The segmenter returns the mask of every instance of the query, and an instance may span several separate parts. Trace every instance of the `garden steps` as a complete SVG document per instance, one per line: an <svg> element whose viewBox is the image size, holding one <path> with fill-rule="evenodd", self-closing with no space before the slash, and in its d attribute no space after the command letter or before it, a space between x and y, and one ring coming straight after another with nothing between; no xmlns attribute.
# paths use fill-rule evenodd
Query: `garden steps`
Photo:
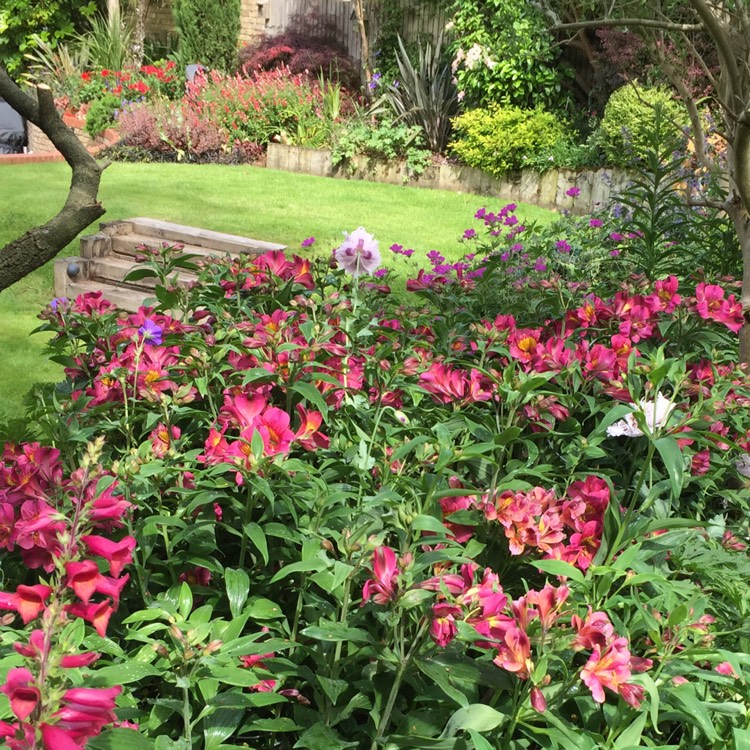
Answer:
<svg viewBox="0 0 750 750"><path fill-rule="evenodd" d="M125 281L125 277L133 270L144 267L135 257L141 253L137 248L142 245L158 250L165 243L169 245L182 244L181 255L196 255L196 263L204 259L229 256L233 258L243 255L256 256L268 251L285 249L285 245L143 217L102 223L98 233L80 238L80 257L60 259L55 262L55 296L72 299L83 293L101 291L104 297L125 310L134 311L154 297L155 278L145 278L134 281ZM178 285L186 285L197 279L196 273L180 269L176 273Z"/></svg>

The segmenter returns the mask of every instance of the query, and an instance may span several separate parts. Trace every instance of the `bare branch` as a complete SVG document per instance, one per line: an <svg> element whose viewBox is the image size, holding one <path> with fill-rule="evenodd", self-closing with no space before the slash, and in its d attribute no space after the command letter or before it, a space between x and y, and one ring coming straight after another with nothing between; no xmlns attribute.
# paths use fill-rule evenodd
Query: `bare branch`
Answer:
<svg viewBox="0 0 750 750"><path fill-rule="evenodd" d="M570 31L581 30L591 28L614 27L629 27L652 28L668 31L687 32L696 31L700 31L704 28L702 24L683 24L653 19L635 18L626 18L622 19L614 18L603 19L559 24L551 27L551 31Z"/></svg>

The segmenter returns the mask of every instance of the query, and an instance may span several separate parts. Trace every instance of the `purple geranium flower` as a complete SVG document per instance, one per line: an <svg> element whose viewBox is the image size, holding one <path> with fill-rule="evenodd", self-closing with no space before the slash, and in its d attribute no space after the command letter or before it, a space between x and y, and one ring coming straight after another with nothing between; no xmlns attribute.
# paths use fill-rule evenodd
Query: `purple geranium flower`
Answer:
<svg viewBox="0 0 750 750"><path fill-rule="evenodd" d="M469 240L467 239L472 239L477 236L476 235L476 230L475 230L471 228L470 229L466 229L463 234L463 238Z"/></svg>
<svg viewBox="0 0 750 750"><path fill-rule="evenodd" d="M603 224L602 220L594 218L592 218L589 222L590 227L595 228L599 228L603 226Z"/></svg>
<svg viewBox="0 0 750 750"><path fill-rule="evenodd" d="M571 187L566 191L566 195L573 198L577 197L580 193L581 192L580 188L576 187Z"/></svg>
<svg viewBox="0 0 750 750"><path fill-rule="evenodd" d="M316 237L312 236L305 239L301 242L301 247L303 248L307 248L311 246L316 242Z"/></svg>
<svg viewBox="0 0 750 750"><path fill-rule="evenodd" d="M157 346L161 345L163 340L163 328L150 319L146 319L143 325L138 329L138 333L144 341Z"/></svg>

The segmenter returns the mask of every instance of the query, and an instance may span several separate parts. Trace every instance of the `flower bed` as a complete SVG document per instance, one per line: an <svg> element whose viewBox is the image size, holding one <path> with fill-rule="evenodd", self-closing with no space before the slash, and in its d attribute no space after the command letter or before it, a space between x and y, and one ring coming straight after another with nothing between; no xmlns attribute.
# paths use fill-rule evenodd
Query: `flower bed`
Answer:
<svg viewBox="0 0 750 750"><path fill-rule="evenodd" d="M747 605L748 556L737 534L746 533L750 381L732 357L743 315L734 294L707 280L630 276L624 254L614 256L608 277L617 290L595 289L535 265L537 275L518 277L510 305L498 311L488 293L495 259L476 250L454 265L432 251L431 266L407 282L407 298L391 295L377 242L361 228L348 235L333 257L314 261L277 252L203 266L200 282L190 289L170 287L168 280L189 261L166 247L147 257L139 274L157 277L159 306L123 314L96 293L54 302L42 315L55 358L66 365L66 384L32 412L45 441L6 447L0 467L0 543L5 549L2 636L8 707L0 731L10 748L80 746L94 735L116 747L475 747L632 747L669 737L672 747L704 746L745 735L748 661L737 626ZM514 246L522 229L509 207L476 213L488 239Z"/></svg>

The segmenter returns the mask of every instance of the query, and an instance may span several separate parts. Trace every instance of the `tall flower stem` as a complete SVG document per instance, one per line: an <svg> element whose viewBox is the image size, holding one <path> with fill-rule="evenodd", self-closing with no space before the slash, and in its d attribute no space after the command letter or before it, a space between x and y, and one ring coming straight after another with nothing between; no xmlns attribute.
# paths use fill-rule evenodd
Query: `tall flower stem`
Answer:
<svg viewBox="0 0 750 750"><path fill-rule="evenodd" d="M255 505L252 489L252 485L248 483L248 489L244 512L243 516L241 532L242 532L241 545L238 567L242 569L246 558L248 537L245 528L249 522Z"/></svg>
<svg viewBox="0 0 750 750"><path fill-rule="evenodd" d="M406 656L402 658L396 673L384 710L371 746L371 750L377 750L378 744L380 744L390 723L392 713L403 679L405 673L418 649L421 647L423 639L429 624L429 619L424 617L421 623L417 634ZM401 623L402 638L403 643L403 626Z"/></svg>
<svg viewBox="0 0 750 750"><path fill-rule="evenodd" d="M656 448L653 440L649 440L649 447L646 459L641 468L632 497L626 511L625 515L619 528L614 542L609 549L607 557L607 564L609 564L617 553L622 542L628 526L635 512L635 508L646 477L646 472L650 470L652 461Z"/></svg>

